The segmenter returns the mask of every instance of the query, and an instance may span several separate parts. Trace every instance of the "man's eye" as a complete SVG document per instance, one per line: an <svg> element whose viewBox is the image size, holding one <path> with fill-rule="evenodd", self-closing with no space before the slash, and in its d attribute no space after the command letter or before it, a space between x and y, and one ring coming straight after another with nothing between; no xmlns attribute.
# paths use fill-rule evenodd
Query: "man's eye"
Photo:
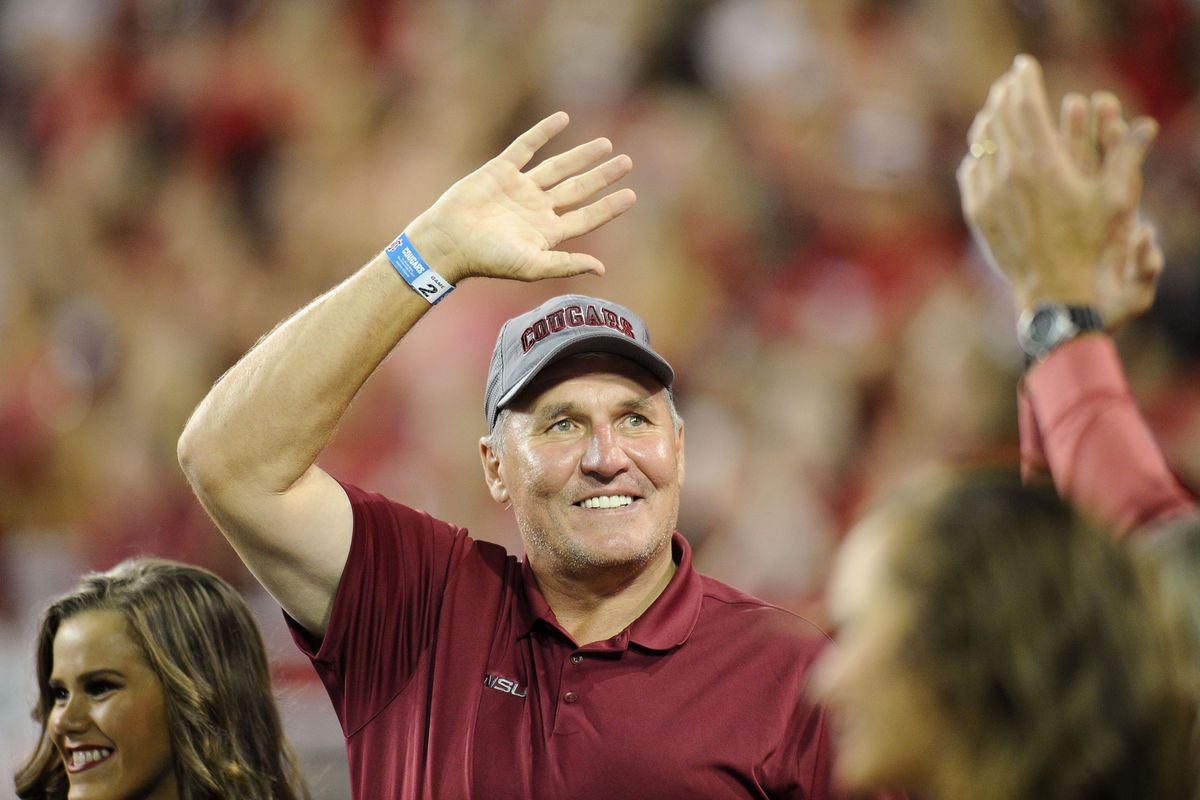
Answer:
<svg viewBox="0 0 1200 800"><path fill-rule="evenodd" d="M627 418L627 423L632 427L640 427L645 425L649 422L645 417L639 414L630 414Z"/></svg>
<svg viewBox="0 0 1200 800"><path fill-rule="evenodd" d="M571 420L563 418L555 422L551 426L551 430L558 432L567 432L571 430L573 424L572 424Z"/></svg>

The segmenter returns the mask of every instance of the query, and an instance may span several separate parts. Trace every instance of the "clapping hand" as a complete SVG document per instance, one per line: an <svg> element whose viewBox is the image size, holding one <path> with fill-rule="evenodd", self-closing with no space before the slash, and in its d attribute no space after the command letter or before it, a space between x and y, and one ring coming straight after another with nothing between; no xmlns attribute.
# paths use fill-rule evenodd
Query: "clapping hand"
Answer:
<svg viewBox="0 0 1200 800"><path fill-rule="evenodd" d="M1110 328L1145 309L1153 298L1154 282L1162 267L1162 255L1155 242L1152 228L1137 219L1142 187L1141 165L1157 130L1156 122L1144 116L1126 124L1115 96L1098 92L1090 101L1077 94L1064 98L1058 129L1052 123L1039 64L1030 56L1019 56L1011 69L996 82L969 131L970 151L959 167L958 178L965 217L994 266L1011 281L1017 308L1026 309L1043 299L1098 307Z"/></svg>

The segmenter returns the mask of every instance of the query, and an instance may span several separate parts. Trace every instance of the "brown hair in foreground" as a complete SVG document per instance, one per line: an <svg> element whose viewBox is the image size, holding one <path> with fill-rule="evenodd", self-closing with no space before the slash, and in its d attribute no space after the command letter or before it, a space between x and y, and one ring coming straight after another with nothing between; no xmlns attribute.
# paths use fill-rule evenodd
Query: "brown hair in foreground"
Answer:
<svg viewBox="0 0 1200 800"><path fill-rule="evenodd" d="M1137 561L1127 545L1091 525L1048 489L1023 486L1016 473L982 469L926 485L897 504L902 521L891 567L896 588L914 600L915 617L902 656L930 685L948 721L958 727L935 792L938 797L1053 798L1183 798L1195 796L1196 778L1197 661L1191 642L1165 610L1154 569Z"/></svg>

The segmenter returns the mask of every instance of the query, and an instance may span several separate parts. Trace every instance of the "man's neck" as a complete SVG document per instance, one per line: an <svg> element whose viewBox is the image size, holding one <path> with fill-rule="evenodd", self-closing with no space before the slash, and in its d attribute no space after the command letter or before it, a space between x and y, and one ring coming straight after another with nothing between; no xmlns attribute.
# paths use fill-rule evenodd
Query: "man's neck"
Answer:
<svg viewBox="0 0 1200 800"><path fill-rule="evenodd" d="M601 573L582 576L566 575L538 569L536 564L531 564L540 589L561 627L581 646L613 637L629 626L659 597L669 583L677 568L672 556L672 547L669 543L646 563L624 569L607 569Z"/></svg>

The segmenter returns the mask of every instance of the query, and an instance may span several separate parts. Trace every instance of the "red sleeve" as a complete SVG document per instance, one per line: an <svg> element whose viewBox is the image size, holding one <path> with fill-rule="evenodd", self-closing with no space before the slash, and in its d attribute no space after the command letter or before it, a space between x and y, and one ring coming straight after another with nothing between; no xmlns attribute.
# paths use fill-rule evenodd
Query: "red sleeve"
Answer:
<svg viewBox="0 0 1200 800"><path fill-rule="evenodd" d="M349 555L334 598L330 619L324 636L319 642L284 614L294 641L312 662L330 696L347 738L382 709L404 686L433 638L449 573L472 543L465 531L374 493L343 484L352 505L354 525Z"/></svg>
<svg viewBox="0 0 1200 800"><path fill-rule="evenodd" d="M1020 442L1021 476L1026 483L1047 482L1051 480L1050 469L1046 459L1042 437L1031 397L1024 379L1018 384L1018 422Z"/></svg>
<svg viewBox="0 0 1200 800"><path fill-rule="evenodd" d="M1089 334L1059 348L1027 374L1023 387L1046 460L1059 493L1117 529L1119 535L1194 508L1195 502L1174 477L1131 394L1113 342L1108 336ZM1027 432L1022 427L1022 451L1024 468ZM1033 441L1029 442L1031 463L1035 454Z"/></svg>

